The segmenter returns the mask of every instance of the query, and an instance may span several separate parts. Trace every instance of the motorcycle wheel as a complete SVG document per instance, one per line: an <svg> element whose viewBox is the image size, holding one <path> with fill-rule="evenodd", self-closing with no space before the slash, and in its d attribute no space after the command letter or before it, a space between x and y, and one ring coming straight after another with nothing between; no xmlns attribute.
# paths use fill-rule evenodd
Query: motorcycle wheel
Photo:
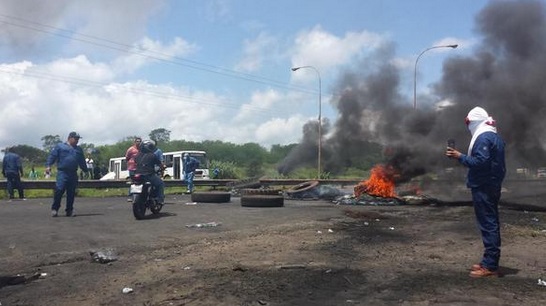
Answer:
<svg viewBox="0 0 546 306"><path fill-rule="evenodd" d="M163 205L159 203L155 200L154 200L150 208L151 212L154 214L158 214L161 210L163 206Z"/></svg>
<svg viewBox="0 0 546 306"><path fill-rule="evenodd" d="M145 198L140 194L134 194L133 209L133 213L135 218L138 220L144 219L146 210L145 202Z"/></svg>

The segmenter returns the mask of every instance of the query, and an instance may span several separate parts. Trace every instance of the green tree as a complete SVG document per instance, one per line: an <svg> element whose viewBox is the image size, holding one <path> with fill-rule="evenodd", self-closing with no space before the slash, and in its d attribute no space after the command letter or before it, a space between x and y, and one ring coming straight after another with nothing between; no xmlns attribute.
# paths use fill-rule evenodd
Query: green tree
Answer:
<svg viewBox="0 0 546 306"><path fill-rule="evenodd" d="M45 164L46 159L47 157L47 153L43 151L38 148L26 145L19 145L11 147L11 152L18 154L22 159L29 162L33 164Z"/></svg>
<svg viewBox="0 0 546 306"><path fill-rule="evenodd" d="M52 150L56 145L62 142L59 135L46 135L42 137L41 140L43 143L43 147L44 151L48 152Z"/></svg>
<svg viewBox="0 0 546 306"><path fill-rule="evenodd" d="M152 130L149 135L150 139L156 142L157 143L161 142L162 143L168 143L170 140L170 135L171 131L164 128L158 128L153 130Z"/></svg>

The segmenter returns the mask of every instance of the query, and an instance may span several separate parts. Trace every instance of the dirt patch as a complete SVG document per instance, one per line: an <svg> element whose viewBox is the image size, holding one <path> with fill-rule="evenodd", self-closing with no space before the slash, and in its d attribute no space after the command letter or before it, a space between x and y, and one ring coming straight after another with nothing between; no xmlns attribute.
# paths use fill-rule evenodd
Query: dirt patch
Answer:
<svg viewBox="0 0 546 306"><path fill-rule="evenodd" d="M152 245L135 245L117 251L118 260L105 264L95 263L87 253L60 254L58 258L17 258L12 266L27 268L23 271L5 271L29 274L46 273L48 275L22 284L0 287L0 304L6 305L390 305L543 305L546 287L537 285L538 278L546 278L544 250L546 243L546 213L501 209L503 243L501 264L502 278L472 279L468 277L469 267L480 260L482 246L474 221L473 209L467 205L407 206L337 206L343 213L331 218L224 231L219 228L204 229L210 233L198 239L160 239ZM131 288L133 293L123 294L122 288Z"/></svg>

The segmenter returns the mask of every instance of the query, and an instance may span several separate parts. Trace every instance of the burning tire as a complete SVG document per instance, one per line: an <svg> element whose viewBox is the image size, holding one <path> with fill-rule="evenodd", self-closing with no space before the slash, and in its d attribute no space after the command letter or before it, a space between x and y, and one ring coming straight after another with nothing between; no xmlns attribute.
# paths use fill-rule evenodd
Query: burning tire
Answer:
<svg viewBox="0 0 546 306"><path fill-rule="evenodd" d="M194 202L216 203L221 203L230 202L231 198L231 194L228 192L193 192L191 195L191 201Z"/></svg>
<svg viewBox="0 0 546 306"><path fill-rule="evenodd" d="M280 195L282 194L282 190L278 189L255 189L248 188L244 189L241 189L240 192L241 196L254 195Z"/></svg>
<svg viewBox="0 0 546 306"><path fill-rule="evenodd" d="M310 198L308 197L314 198L319 196L314 193L317 193L313 189L319 185L319 181L308 181L294 186L286 191L287 196L291 197L292 198Z"/></svg>
<svg viewBox="0 0 546 306"><path fill-rule="evenodd" d="M246 207L284 207L284 197L279 195L249 195L241 197L241 206Z"/></svg>

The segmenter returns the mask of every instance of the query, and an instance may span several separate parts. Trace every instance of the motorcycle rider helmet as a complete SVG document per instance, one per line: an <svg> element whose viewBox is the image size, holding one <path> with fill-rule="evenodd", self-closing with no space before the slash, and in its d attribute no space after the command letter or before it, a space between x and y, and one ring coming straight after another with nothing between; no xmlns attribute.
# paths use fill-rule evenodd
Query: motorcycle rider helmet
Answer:
<svg viewBox="0 0 546 306"><path fill-rule="evenodd" d="M155 152L156 148L155 142L152 140L145 140L141 143L140 147L140 151L144 153L151 153Z"/></svg>

